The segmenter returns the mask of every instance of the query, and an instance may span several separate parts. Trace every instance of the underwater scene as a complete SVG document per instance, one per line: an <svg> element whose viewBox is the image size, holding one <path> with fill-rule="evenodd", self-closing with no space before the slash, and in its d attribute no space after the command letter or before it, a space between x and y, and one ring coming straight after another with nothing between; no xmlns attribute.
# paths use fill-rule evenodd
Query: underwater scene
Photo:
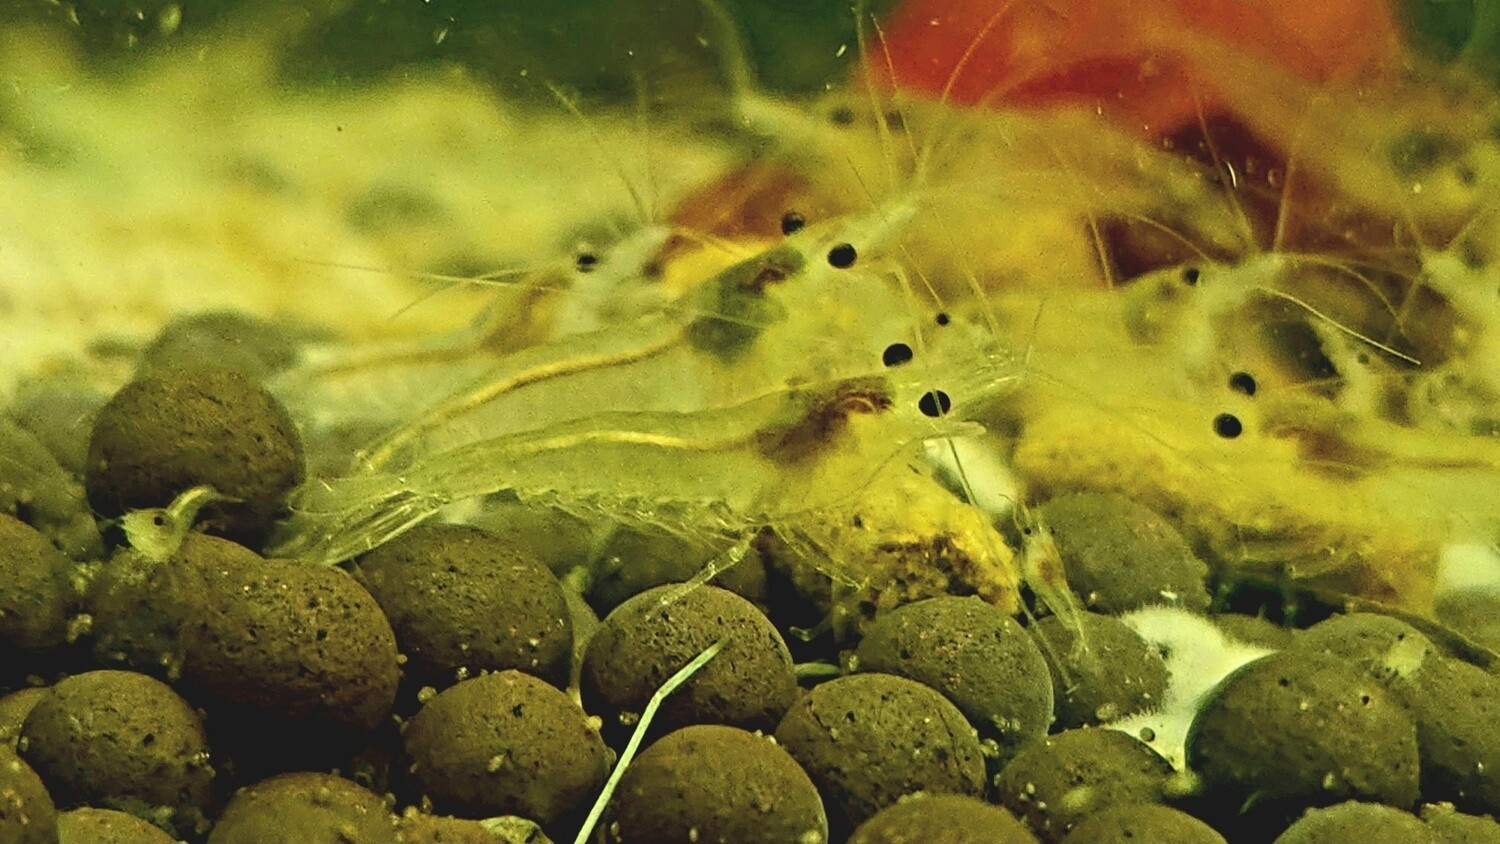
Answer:
<svg viewBox="0 0 1500 844"><path fill-rule="evenodd" d="M0 842L686 842L785 843L1500 841L1500 1L1486 0L573 0L0 0Z"/></svg>

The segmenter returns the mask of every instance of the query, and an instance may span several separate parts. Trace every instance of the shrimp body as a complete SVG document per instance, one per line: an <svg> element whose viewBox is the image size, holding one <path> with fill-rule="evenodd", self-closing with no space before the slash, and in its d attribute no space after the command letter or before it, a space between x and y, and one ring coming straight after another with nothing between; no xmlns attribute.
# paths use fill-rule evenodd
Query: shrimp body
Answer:
<svg viewBox="0 0 1500 844"><path fill-rule="evenodd" d="M934 408L931 367L915 367L906 374L881 371L791 387L736 404L687 412L609 412L481 440L433 454L395 473L361 473L304 487L293 500L294 516L284 525L274 553L325 563L338 562L386 542L450 504L502 493L583 516L695 536L744 537L768 527L800 552L815 554L821 570L853 582L869 575L855 550L915 543L920 535L909 520L896 519L882 532L879 512L923 500L931 504L933 524L947 525L948 535L965 534L965 565L985 568L1009 601L1015 600L1006 551L982 514L947 493L925 468L924 441L972 432L976 425L962 421L970 409L1011 389L1017 378L1013 358L998 351L968 361L961 376L943 382L966 400L949 406L948 417L937 423L925 413ZM870 513L852 529L846 516Z"/></svg>

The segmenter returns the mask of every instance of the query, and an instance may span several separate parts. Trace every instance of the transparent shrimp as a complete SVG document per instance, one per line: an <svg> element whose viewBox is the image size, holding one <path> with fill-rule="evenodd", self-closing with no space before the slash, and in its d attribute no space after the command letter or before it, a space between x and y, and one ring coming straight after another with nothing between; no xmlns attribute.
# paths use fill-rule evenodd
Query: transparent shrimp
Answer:
<svg viewBox="0 0 1500 844"><path fill-rule="evenodd" d="M277 551L333 562L375 546L450 503L503 492L590 515L674 529L740 534L755 527L792 523L798 513L825 510L869 482L870 475L934 432L932 417L950 413L950 394L920 386L936 372L970 395L961 406L996 390L1009 359L985 336L958 343L959 327L950 332L948 357L930 354L913 326L915 305L899 268L899 234L914 213L915 197L900 197L840 218L814 223L784 241L720 270L679 298L666 298L590 330L570 332L502 356L465 386L386 434L362 452L352 477L311 483L298 497ZM920 363L888 373L886 351L903 338L923 349ZM844 431L866 431L853 451L832 447ZM605 288L629 286L636 279L623 277ZM815 473L819 483L796 480ZM805 526L801 540L818 531Z"/></svg>
<svg viewBox="0 0 1500 844"><path fill-rule="evenodd" d="M1201 262L1166 269L1135 281L1126 294L1124 314L1133 339L1171 354L1201 386L1242 378L1268 392L1290 398L1265 421L1291 435L1331 443L1344 439L1318 418L1321 397L1353 417L1417 424L1435 431L1489 433L1497 382L1482 375L1495 355L1495 275L1477 244L1484 240L1475 233L1493 219L1493 203L1481 196L1448 194L1453 207L1471 207L1469 220L1450 236L1451 226L1422 207L1421 195L1385 197L1381 211L1398 215L1395 236L1406 240L1388 246L1349 244L1364 251L1351 257L1286 250L1293 191L1302 170L1325 173L1335 166L1325 159L1304 165L1299 149L1316 148L1315 160L1349 154L1342 147L1295 142L1274 187L1280 190L1268 248L1233 262ZM1477 183L1490 141L1461 142L1457 134L1427 130L1400 143L1383 141L1374 170L1419 177L1449 170ZM1358 453L1434 465L1433 451L1408 442L1402 459L1379 449L1341 445L1352 462L1372 462ZM1479 462L1483 452L1447 444L1450 465ZM1435 228L1448 243L1444 248L1430 248L1426 231ZM1390 105L1390 124L1406 127L1407 116ZM1214 152L1215 169L1233 171ZM1317 126L1313 105L1303 122ZM1399 155L1384 148L1393 145L1405 149Z"/></svg>
<svg viewBox="0 0 1500 844"><path fill-rule="evenodd" d="M887 371L876 362L865 373L790 386L736 404L687 412L612 412L547 424L535 430L484 439L425 457L398 473L366 473L306 486L293 502L295 514L283 527L276 553L335 563L385 542L451 503L504 492L580 514L689 534L743 535L763 527L786 529L853 500L889 465L919 462L924 439L973 429L962 422L966 408L1003 392L1016 381L1014 358L996 349L965 361L963 379L943 382L966 400L955 404L947 392L934 387L931 367ZM937 425L929 414L952 417Z"/></svg>
<svg viewBox="0 0 1500 844"><path fill-rule="evenodd" d="M1400 338L1344 326L1282 278L1288 267L1325 267L1390 314L1402 304L1359 279L1356 264L1311 252L1292 261L1277 233L1268 254L1232 260L1254 250L1244 210L1197 166L1139 144L1076 113L1025 116L958 110L868 90L839 93L815 105L776 102L741 87L731 105L760 141L753 165L777 167L802 178L772 180L764 205L809 211L807 226L778 241L746 236L712 247L724 260L668 296L631 300L629 274L601 286L598 299L644 303L486 360L470 379L366 449L353 473L304 487L273 551L331 563L363 552L457 502L502 494L601 520L735 542L768 530L817 571L855 587L886 577L860 600L875 607L935 588L976 589L999 605L1015 608L1022 576L1060 613L1068 612L1066 579L1046 554L1045 529L1017 556L996 529L997 509L1073 489L1114 489L1173 516L1227 578L1239 567L1271 568L1417 608L1443 533L1416 499L1440 479L1500 465L1477 453L1466 470L1430 463L1421 479L1384 473L1372 452L1317 452L1304 411L1295 432L1277 425L1272 401L1231 391L1226 375L1183 378L1193 366L1212 371L1226 328L1269 300L1302 314L1325 349L1374 351L1390 370L1412 365ZM1150 338L1130 325L1130 298L1151 291L1150 278L1115 289L1101 221L1124 218L1172 234L1194 251L1204 294ZM998 453L1016 488L998 492L972 454L980 443ZM1020 252L1007 240L1034 237L1044 219L1056 235ZM1030 332L1039 288L1054 317ZM1029 284L1014 282L1041 262L1049 267ZM871 562L913 551L909 564ZM1366 442L1389 431L1368 425ZM1165 356L1152 343L1181 346Z"/></svg>
<svg viewBox="0 0 1500 844"><path fill-rule="evenodd" d="M875 271L834 269L825 259L832 240L827 226L818 226L714 274L690 294L591 331L572 333L502 356L449 397L392 430L362 452L356 464L365 471L384 469L409 449L428 452L479 437L520 430L537 423L539 406L549 422L563 421L605 406L643 410L684 411L779 386L803 370L813 377L848 365L840 358L877 359L901 304ZM902 217L901 208L883 208L863 219L841 221L840 233L868 246L863 264L879 263L881 242ZM858 312L850 307L850 291L860 293Z"/></svg>
<svg viewBox="0 0 1500 844"><path fill-rule="evenodd" d="M1260 234L1235 198L1234 172L1215 155L1215 170L1228 173L1224 204L1241 220L1242 246L1225 254L1205 243L1191 267L1178 266L1127 284L1123 298L1077 293L1064 308L1091 329L1083 333L1055 323L1041 337L1020 407L1008 411L1016 428L1014 468L1031 496L1076 489L1114 489L1178 518L1227 580L1239 569L1277 569L1296 579L1331 579L1348 592L1419 609L1430 594L1434 560L1443 542L1476 529L1494 539L1495 498L1485 492L1500 473L1500 461L1488 442L1416 436L1401 420L1383 417L1406 378L1449 353L1419 331L1432 309L1411 310L1405 293L1420 286L1402 271L1409 254L1369 263L1320 251L1292 252L1287 249L1290 191L1284 189L1267 250L1254 248ZM1279 384L1253 352L1281 342L1262 333L1269 320L1305 329L1315 355L1340 371L1339 405L1316 401L1322 377L1303 368L1307 361L1278 362L1288 371ZM1317 148L1308 171L1347 178L1342 157L1356 160L1343 139ZM1410 215L1431 225L1474 200L1449 192ZM1268 121L1283 138L1328 128L1304 112ZM1245 368L1266 374L1253 398L1243 390ZM1254 74L1241 74L1234 84L1247 101ZM1401 210L1404 203L1384 194L1379 207ZM1289 182L1295 155L1279 178ZM1311 297L1333 291L1332 304Z"/></svg>
<svg viewBox="0 0 1500 844"><path fill-rule="evenodd" d="M898 195L922 195L926 212L912 220L903 236L909 267L946 299L960 303L970 298L969 278L985 285L1003 283L1038 290L1112 282L1103 229L1112 220L1128 220L1188 244L1196 254L1224 254L1242 248L1240 217L1196 166L1162 150L1143 147L1137 138L1101 122L1085 110L1022 111L957 107L882 87L867 75L812 101L780 99L757 92L746 52L724 13L710 0L702 0L721 24L718 38L731 111L742 128L760 140L760 156L797 171L818 173L816 183L789 200L841 214ZM859 9L859 43L866 65L890 61L878 20ZM1030 268L1040 263L1051 271L1041 275Z"/></svg>
<svg viewBox="0 0 1500 844"><path fill-rule="evenodd" d="M1167 267L1134 280L1124 298L1123 316L1133 339L1173 354L1186 375L1201 382L1222 382L1249 362L1276 369L1275 361L1255 360L1256 348L1268 345L1254 336L1269 323L1294 325L1352 380L1358 377L1372 355L1395 367L1418 367L1430 349L1408 331L1401 301L1410 299L1401 266L1376 258L1371 248L1353 241L1346 245L1356 253L1350 256L1293 248L1292 238L1323 237L1328 233L1294 232L1296 194L1327 188L1304 188L1304 183L1327 177L1327 161L1306 162L1311 147L1326 157L1327 150L1305 140L1318 108L1314 103L1292 127L1280 126L1280 141L1272 144L1270 164L1248 152L1240 165L1248 170L1243 182L1235 162L1224 158L1200 106L1197 128L1210 172L1239 219L1244 233L1244 248L1225 260L1202 254L1191 263ZM1241 83L1237 88L1239 108L1252 110L1263 96L1252 96ZM1374 389L1347 392L1364 397L1361 409L1368 411L1383 397ZM1271 220L1261 221L1252 205L1258 201L1270 206ZM1319 225L1333 229L1337 219Z"/></svg>

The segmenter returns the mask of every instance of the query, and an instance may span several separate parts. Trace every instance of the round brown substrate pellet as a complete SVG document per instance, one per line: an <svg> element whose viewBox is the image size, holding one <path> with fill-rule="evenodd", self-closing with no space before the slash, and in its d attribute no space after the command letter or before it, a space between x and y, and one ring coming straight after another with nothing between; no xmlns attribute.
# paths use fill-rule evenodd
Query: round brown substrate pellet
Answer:
<svg viewBox="0 0 1500 844"><path fill-rule="evenodd" d="M1025 747L1000 773L995 782L996 801L1018 815L1044 840L1056 842L1068 834L1077 824L1094 813L1115 805L1162 802L1172 767L1145 744L1122 732L1100 728L1080 728L1065 731Z"/></svg>
<svg viewBox="0 0 1500 844"><path fill-rule="evenodd" d="M1500 653L1500 590L1482 586L1476 588L1443 592L1437 597L1434 609L1436 621L1464 636L1476 644Z"/></svg>
<svg viewBox="0 0 1500 844"><path fill-rule="evenodd" d="M1114 806L1095 813L1078 823L1063 840L1062 844L1148 844L1152 842L1169 842L1173 844L1226 844L1224 836L1204 822L1182 811L1163 805L1143 803Z"/></svg>
<svg viewBox="0 0 1500 844"><path fill-rule="evenodd" d="M505 671L463 681L431 698L405 726L404 745L412 788L440 811L467 818L517 814L548 827L591 801L605 780L608 764L606 747L584 712L565 693L537 678L515 671Z"/></svg>
<svg viewBox="0 0 1500 844"><path fill-rule="evenodd" d="M1439 838L1433 829L1411 813L1381 804L1350 801L1325 808L1310 809L1275 839L1275 844L1334 844L1338 842L1378 842L1382 844L1438 844Z"/></svg>
<svg viewBox="0 0 1500 844"><path fill-rule="evenodd" d="M1330 655L1369 672L1373 676L1383 681L1398 675L1416 670L1428 655L1436 653L1437 648L1427 636L1409 624L1396 618L1372 613L1350 613L1332 616L1302 631L1292 644L1292 650Z"/></svg>
<svg viewBox="0 0 1500 844"><path fill-rule="evenodd" d="M190 533L174 557L159 565L127 552L109 561L95 580L88 602L96 617L95 654L102 662L168 669L197 691L264 714L359 731L369 731L381 723L392 710L400 675L395 635L376 601L342 569L284 560L267 560L228 540Z"/></svg>
<svg viewBox="0 0 1500 844"><path fill-rule="evenodd" d="M50 689L46 687L29 687L14 691L0 698L0 748L7 748L13 751L20 735L22 725L37 701L48 694Z"/></svg>
<svg viewBox="0 0 1500 844"><path fill-rule="evenodd" d="M359 559L355 573L387 615L410 669L421 682L451 682L460 668L472 674L509 669L521 670L562 687L567 684L571 661L572 623L563 586L551 572L525 548L477 528L448 524L426 524L416 528Z"/></svg>
<svg viewBox="0 0 1500 844"><path fill-rule="evenodd" d="M1045 659L1034 641L1018 623L999 609L975 597L939 597L912 602L879 617L867 627L857 651L859 669L904 676L930 686L946 695L984 736L998 741L1003 759L1009 759L1021 746L1045 736L1053 717L1053 684Z"/></svg>
<svg viewBox="0 0 1500 844"><path fill-rule="evenodd" d="M6 748L0 746L0 841L16 844L56 844L57 839L55 806L46 786L30 766Z"/></svg>
<svg viewBox="0 0 1500 844"><path fill-rule="evenodd" d="M1168 682L1168 672L1162 656L1135 631L1115 617L1089 613L1079 613L1068 619L1053 615L1042 619L1032 628L1050 670L1056 704L1057 725L1064 728L1098 725L1159 706L1164 698Z"/></svg>
<svg viewBox="0 0 1500 844"><path fill-rule="evenodd" d="M952 703L935 690L904 677L875 673L862 673L839 678L820 685L797 701L776 728L776 739L803 766L825 797L833 826L853 828L901 797L918 792L983 795L986 787L983 752L975 730Z"/></svg>
<svg viewBox="0 0 1500 844"><path fill-rule="evenodd" d="M58 814L57 820L58 844L175 844L178 840L159 828L140 818L117 810L82 807Z"/></svg>
<svg viewBox="0 0 1500 844"><path fill-rule="evenodd" d="M1202 612L1211 603L1206 589L1207 565L1197 559L1177 529L1159 514L1120 495L1109 493L1076 493L1052 499L1039 508L1039 514L1052 533L1065 568L1068 583L1088 608L1113 615L1152 605L1171 605Z"/></svg>
<svg viewBox="0 0 1500 844"><path fill-rule="evenodd" d="M1500 676L1444 655L1429 638L1404 621L1367 612L1332 617L1306 630L1297 640L1297 650L1336 656L1377 679L1409 710L1416 725L1423 799L1449 802L1467 811L1485 814L1500 813L1500 779L1495 772L1500 765Z"/></svg>
<svg viewBox="0 0 1500 844"><path fill-rule="evenodd" d="M214 310L176 317L164 327L143 351L138 366L139 371L146 372L163 369L201 367L205 362L238 372L258 382L292 365L296 361L297 351L290 329L240 311Z"/></svg>
<svg viewBox="0 0 1500 844"><path fill-rule="evenodd" d="M211 485L218 493L237 500L210 503L198 515L207 530L250 544L258 543L282 510L286 494L304 478L304 457L300 437L284 406L258 383L228 368L156 369L121 388L99 412L90 439L86 478L89 502L101 516L115 517L128 510L167 506L180 493L199 485Z"/></svg>
<svg viewBox="0 0 1500 844"><path fill-rule="evenodd" d="M602 824L607 842L618 844L775 844L828 841L828 829L823 807L812 781L787 752L767 738L735 728L717 725L688 726L655 742L632 762L619 782Z"/></svg>
<svg viewBox="0 0 1500 844"><path fill-rule="evenodd" d="M1500 706L1500 677L1470 664L1433 653L1411 675L1398 675L1390 684L1397 697L1406 704L1416 724L1421 774L1421 788L1423 799L1451 802L1464 811L1480 814L1500 815Z"/></svg>
<svg viewBox="0 0 1500 844"><path fill-rule="evenodd" d="M757 608L743 597L718 587L672 584L645 591L617 607L605 619L587 647L581 678L581 690L586 709L606 718L612 729L632 724L658 689L676 672L721 638L726 640L722 651L664 701L656 720L664 731L696 723L720 723L752 730L771 730L798 693L791 655L779 632Z"/></svg>
<svg viewBox="0 0 1500 844"><path fill-rule="evenodd" d="M35 653L45 651L63 643L67 636L69 615L77 599L68 578L73 564L44 535L10 515L0 513L0 650Z"/></svg>
<svg viewBox="0 0 1500 844"><path fill-rule="evenodd" d="M18 746L21 756L37 771L60 807L142 805L149 810L168 809L171 824L183 834L206 827L205 817L209 814L214 771L210 765L207 740L200 715L168 686L144 674L101 669L61 680L34 706L24 722Z"/></svg>
<svg viewBox="0 0 1500 844"><path fill-rule="evenodd" d="M531 821L514 816L506 816L485 821L427 814L408 810L398 820L397 835L401 844L554 844L552 840Z"/></svg>
<svg viewBox="0 0 1500 844"><path fill-rule="evenodd" d="M229 701L293 719L320 722L367 732L381 723L392 710L400 674L394 633L377 603L348 573L340 569L285 560L261 560L256 566L215 569L205 578L204 611L184 631L184 680Z"/></svg>
<svg viewBox="0 0 1500 844"><path fill-rule="evenodd" d="M398 844L396 820L381 797L354 783L332 774L300 772L274 776L242 789L229 801L207 840L208 844L383 844Z"/></svg>
<svg viewBox="0 0 1500 844"><path fill-rule="evenodd" d="M93 618L93 650L95 659L102 665L152 672L159 671L174 680L181 674L185 633L201 616L218 611L217 602L209 595L207 585L217 572L239 567L253 569L262 563L262 558L235 542L199 534L189 534L171 558L162 564L124 548L98 568L90 583L84 605Z"/></svg>
<svg viewBox="0 0 1500 844"><path fill-rule="evenodd" d="M1186 741L1187 762L1210 790L1223 793L1229 803L1242 802L1254 795L1261 804L1322 805L1352 798L1382 802L1402 808L1413 806L1418 793L1418 751L1415 726L1409 712L1375 680L1334 657L1313 653L1281 652L1252 662L1221 683L1195 716Z"/></svg>
<svg viewBox="0 0 1500 844"><path fill-rule="evenodd" d="M878 812L858 828L848 840L848 844L1037 844L1038 839L1013 815L1003 808L966 795L933 795L919 794L902 800Z"/></svg>
<svg viewBox="0 0 1500 844"><path fill-rule="evenodd" d="M1214 624L1224 633L1235 641L1271 650L1288 649L1292 647L1299 632L1296 628L1289 628L1280 626L1263 617L1236 613L1224 613L1211 617Z"/></svg>
<svg viewBox="0 0 1500 844"><path fill-rule="evenodd" d="M56 381L36 382L23 386L6 412L18 425L31 433L70 475L81 479L85 471L89 438L97 412L108 399L108 395L82 383L60 378Z"/></svg>
<svg viewBox="0 0 1500 844"><path fill-rule="evenodd" d="M1428 804L1421 807L1420 818L1433 829L1442 844L1500 844L1500 824L1492 816L1468 814L1456 811L1451 804Z"/></svg>

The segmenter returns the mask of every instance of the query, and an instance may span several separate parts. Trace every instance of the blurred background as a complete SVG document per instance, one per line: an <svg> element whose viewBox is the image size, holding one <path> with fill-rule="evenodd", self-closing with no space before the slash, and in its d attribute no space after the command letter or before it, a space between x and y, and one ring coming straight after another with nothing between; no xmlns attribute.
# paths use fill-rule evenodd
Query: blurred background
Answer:
<svg viewBox="0 0 1500 844"><path fill-rule="evenodd" d="M417 62L459 62L514 97L548 96L541 79L598 98L638 97L640 80L651 80L653 100L684 96L720 85L719 31L701 0L507 0L498 3L469 0L0 0L0 25L43 23L68 31L94 62L109 63L139 51L191 48L189 36L221 22L286 29L292 43L283 60L288 79L353 82ZM851 0L719 0L746 41L761 85L776 92L811 92L841 77L857 54ZM1442 62L1464 62L1494 77L1500 70L1500 0L1397 0L1410 41L1423 53ZM898 0L868 0L864 7L876 15L886 13Z"/></svg>
<svg viewBox="0 0 1500 844"><path fill-rule="evenodd" d="M302 81L357 81L417 62L459 62L513 96L548 96L543 80L598 98L636 96L638 80L651 79L653 97L665 98L719 86L720 58L716 41L720 30L699 0L509 0L489 3L470 0L57 0L0 0L0 24L44 23L69 32L93 60L107 64L139 51L180 49L191 42L185 37L224 22L283 28L294 35L283 65L288 77ZM800 0L794 3L757 0L722 0L722 5L749 44L761 83L772 90L813 91L839 76L855 56L853 8L849 0ZM883 13L891 0L869 0L868 10Z"/></svg>

